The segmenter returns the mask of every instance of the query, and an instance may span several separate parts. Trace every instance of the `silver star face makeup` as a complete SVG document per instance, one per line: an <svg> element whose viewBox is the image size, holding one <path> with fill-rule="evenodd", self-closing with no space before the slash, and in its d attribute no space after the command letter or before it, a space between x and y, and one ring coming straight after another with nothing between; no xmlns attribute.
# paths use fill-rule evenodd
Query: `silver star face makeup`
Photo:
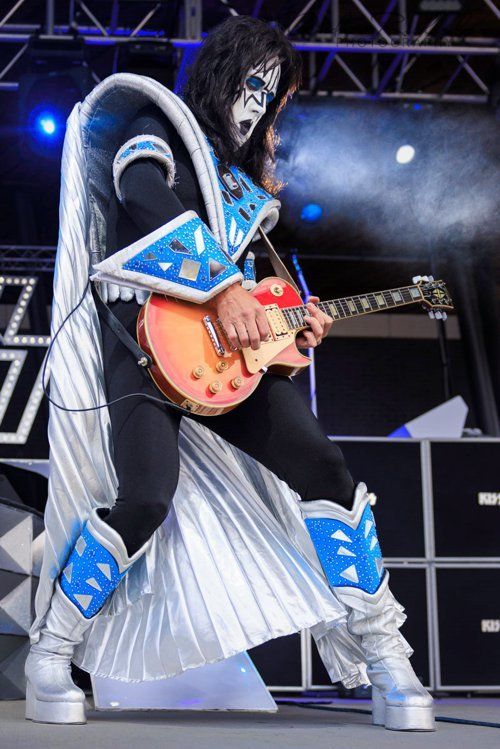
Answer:
<svg viewBox="0 0 500 749"><path fill-rule="evenodd" d="M277 59L272 59L255 68L250 69L245 77L243 86L238 93L231 109L233 121L236 127L236 136L240 145L247 141L251 136L258 122L266 112L267 107L276 95L281 71L281 66Z"/></svg>

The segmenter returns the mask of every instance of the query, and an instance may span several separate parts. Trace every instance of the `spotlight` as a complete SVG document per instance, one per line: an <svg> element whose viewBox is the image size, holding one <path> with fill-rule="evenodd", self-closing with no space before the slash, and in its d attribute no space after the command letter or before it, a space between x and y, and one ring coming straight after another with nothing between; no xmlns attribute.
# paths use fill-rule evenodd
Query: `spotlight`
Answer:
<svg viewBox="0 0 500 749"><path fill-rule="evenodd" d="M405 164L410 163L413 159L415 155L415 150L413 146L409 145L404 145L399 147L396 153L396 161L400 164Z"/></svg>
<svg viewBox="0 0 500 749"><path fill-rule="evenodd" d="M44 136L53 137L57 132L57 124L55 119L52 115L43 113L36 116L35 121L35 125L37 130Z"/></svg>
<svg viewBox="0 0 500 749"><path fill-rule="evenodd" d="M300 219L308 223L313 223L317 221L321 218L323 211L322 207L320 205L313 203L309 203L302 208Z"/></svg>
<svg viewBox="0 0 500 749"><path fill-rule="evenodd" d="M60 157L65 129L64 124L75 103L82 100L93 87L93 81L84 57L85 51L82 39L62 40L47 40L34 37L29 42L28 57L29 62L27 72L20 76L18 103L19 111L19 143L21 154L28 157L34 153L48 161L57 162Z"/></svg>

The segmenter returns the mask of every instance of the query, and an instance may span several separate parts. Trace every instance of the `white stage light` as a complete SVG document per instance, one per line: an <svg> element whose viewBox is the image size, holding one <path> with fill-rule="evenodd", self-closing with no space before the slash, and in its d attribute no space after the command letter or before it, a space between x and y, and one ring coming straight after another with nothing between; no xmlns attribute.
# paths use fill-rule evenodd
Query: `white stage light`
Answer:
<svg viewBox="0 0 500 749"><path fill-rule="evenodd" d="M396 155L396 161L400 164L406 164L412 161L415 155L415 150L413 146L409 145L403 145L398 148Z"/></svg>

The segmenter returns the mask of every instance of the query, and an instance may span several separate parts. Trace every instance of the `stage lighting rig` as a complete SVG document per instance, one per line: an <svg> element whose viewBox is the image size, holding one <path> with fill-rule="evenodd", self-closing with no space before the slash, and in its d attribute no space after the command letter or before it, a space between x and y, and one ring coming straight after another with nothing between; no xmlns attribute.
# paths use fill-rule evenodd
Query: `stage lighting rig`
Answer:
<svg viewBox="0 0 500 749"><path fill-rule="evenodd" d="M51 159L59 159L65 130L65 123L75 103L82 100L90 91L95 84L85 59L85 49L82 40L76 38L69 40L46 40L34 37L30 40L28 52L28 71L20 77L18 106L19 114L20 145L23 155L27 153Z"/></svg>

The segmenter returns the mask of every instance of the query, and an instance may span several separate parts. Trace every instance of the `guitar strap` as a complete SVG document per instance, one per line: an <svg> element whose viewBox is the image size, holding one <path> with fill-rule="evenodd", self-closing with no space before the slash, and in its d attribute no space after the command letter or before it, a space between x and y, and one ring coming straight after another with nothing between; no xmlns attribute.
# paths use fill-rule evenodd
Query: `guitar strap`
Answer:
<svg viewBox="0 0 500 749"><path fill-rule="evenodd" d="M268 237L261 227L257 228L266 248L269 259L276 276L284 280L293 287L300 296L300 291L292 277L271 243Z"/></svg>
<svg viewBox="0 0 500 749"><path fill-rule="evenodd" d="M137 342L129 333L120 321L111 310L94 289L92 289L94 300L97 308L100 312L100 316L106 323L115 335L120 341L129 351L135 359L138 365L145 368L149 368L153 363L151 357L144 351L140 347Z"/></svg>

